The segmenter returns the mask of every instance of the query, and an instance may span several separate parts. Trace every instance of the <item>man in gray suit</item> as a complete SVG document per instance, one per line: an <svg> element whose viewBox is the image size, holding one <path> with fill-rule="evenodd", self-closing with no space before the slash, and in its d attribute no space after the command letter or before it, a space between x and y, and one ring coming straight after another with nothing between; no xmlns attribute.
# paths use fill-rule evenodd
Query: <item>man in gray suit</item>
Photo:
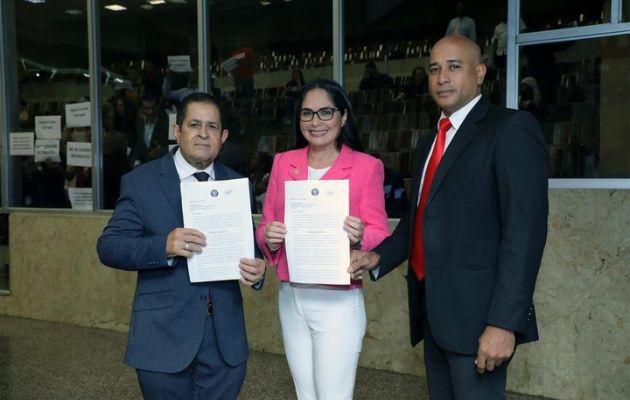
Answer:
<svg viewBox="0 0 630 400"><path fill-rule="evenodd" d="M215 160L229 132L224 128L219 103L206 93L192 93L181 101L174 130L179 146L161 158L140 166L122 178L121 194L111 219L98 240L97 249L101 262L110 267L137 272L137 285L133 305L125 363L136 369L143 396L148 399L236 399L245 376L248 349L240 288L237 281L190 283L187 267L187 257L205 250L206 240L202 232L195 229L183 228L180 183L198 180L224 180L238 178L238 174ZM241 284L260 288L265 269L264 260L242 258L240 262Z"/></svg>

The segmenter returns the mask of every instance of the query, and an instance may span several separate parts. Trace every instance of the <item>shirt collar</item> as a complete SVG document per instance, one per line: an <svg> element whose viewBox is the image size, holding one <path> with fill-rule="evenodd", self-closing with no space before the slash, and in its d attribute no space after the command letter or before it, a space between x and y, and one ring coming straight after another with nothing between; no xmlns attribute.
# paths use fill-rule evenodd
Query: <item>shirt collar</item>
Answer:
<svg viewBox="0 0 630 400"><path fill-rule="evenodd" d="M186 161L181 153L180 147L178 148L174 155L174 161L180 181L191 177L195 172L201 172L191 165ZM215 180L214 171L214 164L213 162L203 171L209 174L211 180Z"/></svg>
<svg viewBox="0 0 630 400"><path fill-rule="evenodd" d="M452 125L452 129L458 130L461 125L464 121L467 116L474 106L478 103L481 98L481 94L477 96L463 107L453 113L449 118ZM443 111L440 116L440 120L445 117Z"/></svg>

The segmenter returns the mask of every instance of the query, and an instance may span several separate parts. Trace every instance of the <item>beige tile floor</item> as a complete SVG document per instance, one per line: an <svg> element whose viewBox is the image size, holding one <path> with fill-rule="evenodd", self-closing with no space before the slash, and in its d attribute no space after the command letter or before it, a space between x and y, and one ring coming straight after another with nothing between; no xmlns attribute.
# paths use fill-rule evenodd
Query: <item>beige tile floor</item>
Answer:
<svg viewBox="0 0 630 400"><path fill-rule="evenodd" d="M123 365L122 360L126 338L125 333L19 318L0 316L0 400L44 399L48 400L97 399L141 399L134 371ZM295 399L292 383L284 356L253 351L249 360L247 376L239 398L246 400L270 400ZM355 399L362 400L378 399L419 400L427 399L425 383L422 379L414 376L360 368L357 374ZM510 394L509 400L534 400L534 397Z"/></svg>

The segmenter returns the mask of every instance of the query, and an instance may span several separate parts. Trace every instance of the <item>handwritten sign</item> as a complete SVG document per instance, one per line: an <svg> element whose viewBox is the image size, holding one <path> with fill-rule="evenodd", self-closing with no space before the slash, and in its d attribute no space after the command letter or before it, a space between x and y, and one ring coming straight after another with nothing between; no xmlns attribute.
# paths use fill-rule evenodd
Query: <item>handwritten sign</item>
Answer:
<svg viewBox="0 0 630 400"><path fill-rule="evenodd" d="M35 162L44 162L48 160L56 162L60 162L60 141L53 139L35 139Z"/></svg>
<svg viewBox="0 0 630 400"><path fill-rule="evenodd" d="M70 187L72 188L68 188L68 195L72 208L78 210L92 210L93 200L92 188L74 188Z"/></svg>
<svg viewBox="0 0 630 400"><path fill-rule="evenodd" d="M10 144L9 148L10 150L10 155L15 156L30 155L34 155L34 132L11 132L10 135Z"/></svg>
<svg viewBox="0 0 630 400"><path fill-rule="evenodd" d="M179 55L175 56L167 56L169 68L175 72L191 72L192 70L191 63L189 55Z"/></svg>
<svg viewBox="0 0 630 400"><path fill-rule="evenodd" d="M92 167L92 156L91 143L77 142L67 142L67 165L69 166Z"/></svg>
<svg viewBox="0 0 630 400"><path fill-rule="evenodd" d="M174 134L174 130L173 126L176 122L176 114L174 113L168 113L169 123L168 135L168 139L174 141L176 140Z"/></svg>
<svg viewBox="0 0 630 400"><path fill-rule="evenodd" d="M90 126L90 102L82 102L84 103L65 104L66 119L66 123L67 127L85 127Z"/></svg>
<svg viewBox="0 0 630 400"><path fill-rule="evenodd" d="M35 116L35 134L38 139L61 139L61 118L60 114L55 116Z"/></svg>

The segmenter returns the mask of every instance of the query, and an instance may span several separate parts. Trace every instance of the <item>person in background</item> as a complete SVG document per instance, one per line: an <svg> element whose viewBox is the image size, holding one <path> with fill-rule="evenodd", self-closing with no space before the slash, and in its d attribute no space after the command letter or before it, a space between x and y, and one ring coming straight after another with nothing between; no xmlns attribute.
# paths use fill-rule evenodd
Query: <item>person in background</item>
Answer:
<svg viewBox="0 0 630 400"><path fill-rule="evenodd" d="M498 9L497 14L500 22L495 27L492 38L494 49L494 66L497 68L506 68L507 46L507 13L505 8L502 7ZM519 31L522 31L526 29L526 25L522 19L519 19Z"/></svg>
<svg viewBox="0 0 630 400"><path fill-rule="evenodd" d="M144 163L158 158L164 155L168 152L168 116L160 106L158 98L152 95L147 95L142 97L138 117L136 123L136 143L133 155L136 165Z"/></svg>
<svg viewBox="0 0 630 400"><path fill-rule="evenodd" d="M412 99L420 97L428 94L428 82L426 72L424 68L419 65L412 70L411 78L410 82L405 85L404 89L394 100L398 101L399 100Z"/></svg>
<svg viewBox="0 0 630 400"><path fill-rule="evenodd" d="M296 68L292 69L291 79L285 84L284 89L284 95L286 99L286 108L284 120L284 124L290 124L292 119L295 114L295 108L299 100L302 89L305 84L303 73L300 69Z"/></svg>
<svg viewBox="0 0 630 400"><path fill-rule="evenodd" d="M445 36L453 35L457 35L466 37L473 41L473 42L477 42L477 38L476 25L474 20L466 15L466 7L464 2L461 1L456 4L456 17L450 20L446 31Z"/></svg>
<svg viewBox="0 0 630 400"><path fill-rule="evenodd" d="M236 400L245 376L248 348L241 294L238 281L234 280L194 283L190 282L187 260L192 256L209 250L205 235L197 229L183 227L180 184L186 182L235 179L241 176L215 160L229 132L224 128L219 103L207 93L194 93L180 101L174 131L178 146L163 157L138 167L122 178L121 195L111 218L98 240L97 249L100 261L108 267L137 272L137 282L130 324L125 363L136 370L143 397L149 400L199 399ZM266 263L261 259L240 258L241 284L261 288Z"/></svg>
<svg viewBox="0 0 630 400"><path fill-rule="evenodd" d="M103 128L102 156L103 168L104 207L108 209L113 209L120 194L120 183L122 176L132 169L132 164L130 159L127 154L127 142L124 134L114 128L114 109L109 103L105 103L102 110Z"/></svg>
<svg viewBox="0 0 630 400"><path fill-rule="evenodd" d="M383 184L384 188L386 212L387 212L388 218L401 218L409 210L409 202L404 180L403 176L398 171L385 167L384 170L384 182Z"/></svg>
<svg viewBox="0 0 630 400"><path fill-rule="evenodd" d="M297 149L277 154L274 161L264 204L262 220L257 229L256 238L267 258L277 265L277 275L282 282L279 295L279 310L285 351L298 399L351 399L353 393L356 370L366 326L366 319L361 280L351 280L351 285L343 286L292 283L284 243L286 228L284 222L285 182L300 180L349 180L349 214L343 225L352 247L368 250L380 243L389 233L383 193L383 163L363 152L350 102L339 84L329 80L315 80L304 87L296 110L295 129Z"/></svg>
<svg viewBox="0 0 630 400"><path fill-rule="evenodd" d="M135 129L136 110L135 106L122 95L117 95L112 98L111 102L114 112L113 129L123 134L126 140L128 149L127 151L129 155L135 147L137 137Z"/></svg>
<svg viewBox="0 0 630 400"><path fill-rule="evenodd" d="M393 81L388 75L380 73L374 63L370 62L365 65L365 71L364 76L361 81L359 86L360 90L372 90L387 89L393 87Z"/></svg>
<svg viewBox="0 0 630 400"><path fill-rule="evenodd" d="M370 252L354 251L349 271L355 279L368 270L372 279L381 279L406 260L410 261L407 274L408 298L412 346L424 339L424 357L429 395L432 400L475 399L506 400L507 368L517 344L535 341L538 337L533 295L547 235L548 198L548 152L541 127L531 114L494 105L480 92L486 72L479 47L470 39L460 36L448 36L436 42L429 55L429 88L432 97L441 110L437 132L422 137L417 147L412 174L412 209L400 221L392 235Z"/></svg>
<svg viewBox="0 0 630 400"><path fill-rule="evenodd" d="M262 208L272 166L272 158L267 152L258 152L250 159L249 166L250 172L249 176L250 182L254 190L254 196L255 196L257 212L262 212Z"/></svg>

